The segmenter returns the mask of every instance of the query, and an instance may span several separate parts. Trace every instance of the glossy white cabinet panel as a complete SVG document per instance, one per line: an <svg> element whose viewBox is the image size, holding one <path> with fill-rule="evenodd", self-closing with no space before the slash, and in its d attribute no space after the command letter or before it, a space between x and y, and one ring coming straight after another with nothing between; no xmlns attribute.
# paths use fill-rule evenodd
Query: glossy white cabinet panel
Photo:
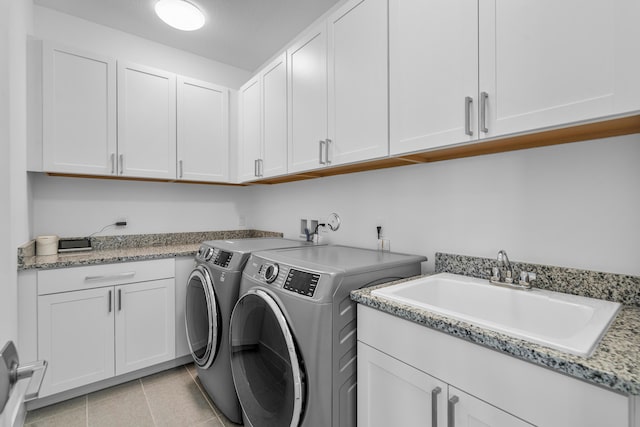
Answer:
<svg viewBox="0 0 640 427"><path fill-rule="evenodd" d="M328 59L329 96L328 137L330 141L327 160L332 166L380 157L388 156L388 91L387 0L356 0L347 3L328 18L328 34L329 38Z"/></svg>
<svg viewBox="0 0 640 427"><path fill-rule="evenodd" d="M390 137L391 155L469 141L477 139L478 83L478 20L477 1L473 0L390 0L389 10L390 80Z"/></svg>
<svg viewBox="0 0 640 427"><path fill-rule="evenodd" d="M260 75L262 87L262 148L261 157L262 163L259 172L261 177L266 177L287 174L287 149L288 135L287 116L288 112L287 105L287 54L282 54L262 71Z"/></svg>
<svg viewBox="0 0 640 427"><path fill-rule="evenodd" d="M119 286L115 287L116 304L115 329L116 345L116 375L122 374L173 359L175 355L175 279L164 279Z"/></svg>
<svg viewBox="0 0 640 427"><path fill-rule="evenodd" d="M417 369L379 351L359 341L358 344L358 427L417 426L434 427L446 425L447 395L447 384Z"/></svg>
<svg viewBox="0 0 640 427"><path fill-rule="evenodd" d="M176 76L165 71L139 65L118 62L118 160L120 176L175 179L176 175Z"/></svg>
<svg viewBox="0 0 640 427"><path fill-rule="evenodd" d="M38 357L42 360L47 360L49 364L44 379L40 395L45 396L105 379L115 374L114 355L114 293L112 287L46 295L38 297Z"/></svg>
<svg viewBox="0 0 640 427"><path fill-rule="evenodd" d="M42 162L44 171L107 175L115 174L116 138L116 60L111 58L57 45L48 41L41 44L42 52Z"/></svg>
<svg viewBox="0 0 640 427"><path fill-rule="evenodd" d="M289 172L297 172L322 167L326 164L321 143L327 139L327 39L326 21L315 27L299 40L287 51L288 59L289 93L289 135L288 166Z"/></svg>
<svg viewBox="0 0 640 427"><path fill-rule="evenodd" d="M228 89L209 83L178 76L177 87L177 178L183 180L218 182L228 182L229 174L229 96Z"/></svg>
<svg viewBox="0 0 640 427"><path fill-rule="evenodd" d="M239 142L239 149L238 153L239 159L238 177L240 182L251 180L259 177L258 164L262 154L261 115L261 87L259 75L245 84L239 91L240 101L240 119Z"/></svg>
<svg viewBox="0 0 640 427"><path fill-rule="evenodd" d="M449 385L448 390L448 404L453 409L447 414L449 424L458 427L525 427L533 425L517 418L487 403Z"/></svg>

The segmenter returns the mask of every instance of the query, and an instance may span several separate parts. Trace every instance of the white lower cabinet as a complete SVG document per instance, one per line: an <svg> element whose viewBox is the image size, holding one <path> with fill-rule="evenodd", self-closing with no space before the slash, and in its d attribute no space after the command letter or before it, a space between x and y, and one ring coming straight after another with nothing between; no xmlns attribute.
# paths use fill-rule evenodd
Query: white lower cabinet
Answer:
<svg viewBox="0 0 640 427"><path fill-rule="evenodd" d="M393 425L434 427L441 426L470 427L476 426L499 427L519 427L532 425L517 418L390 356L360 342L358 342L358 425L362 427L384 427Z"/></svg>
<svg viewBox="0 0 640 427"><path fill-rule="evenodd" d="M358 427L388 426L511 427L538 426L543 427L639 427L634 417L637 402L631 396L623 395L483 347L368 307L358 305L358 384L357 405Z"/></svg>
<svg viewBox="0 0 640 427"><path fill-rule="evenodd" d="M113 287L43 295L38 297L38 357L48 361L49 365L42 386L40 395L45 396L112 377L115 373L114 354L115 343L114 336Z"/></svg>
<svg viewBox="0 0 640 427"><path fill-rule="evenodd" d="M174 359L175 355L175 293L174 260L157 260L97 266L43 271L38 273L38 357L48 361L49 366L44 379L40 395L46 396L89 384Z"/></svg>

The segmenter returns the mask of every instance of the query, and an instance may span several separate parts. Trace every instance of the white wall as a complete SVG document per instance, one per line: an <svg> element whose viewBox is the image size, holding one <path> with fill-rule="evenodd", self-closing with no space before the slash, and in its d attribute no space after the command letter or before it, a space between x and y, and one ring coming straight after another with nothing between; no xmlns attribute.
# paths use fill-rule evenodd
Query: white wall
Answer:
<svg viewBox="0 0 640 427"><path fill-rule="evenodd" d="M154 67L229 87L237 90L251 76L248 71L202 57L157 43L142 38L49 9L35 5L34 10L35 30L34 37L55 41L70 46L111 56L115 58Z"/></svg>
<svg viewBox="0 0 640 427"><path fill-rule="evenodd" d="M239 217L248 196L243 187L217 186L155 182L121 181L96 179L53 177L42 174L32 174L33 196L33 236L51 234L67 237L88 235L123 218L128 220L127 228L109 228L98 235L135 234L240 229Z"/></svg>
<svg viewBox="0 0 640 427"><path fill-rule="evenodd" d="M28 239L28 209L26 167L26 36L32 25L32 1L22 0L0 0L0 347L9 339L17 340L17 272L16 247Z"/></svg>
<svg viewBox="0 0 640 427"><path fill-rule="evenodd" d="M563 145L317 179L250 189L254 210L247 218L251 227L283 231L286 237L298 237L299 218L312 216L322 218L334 211L340 214L343 222L339 232L325 234L332 242L375 248L377 243L376 226L380 224L394 251L424 254L429 258L428 268L432 269L435 251L489 257L495 257L499 249L505 249L513 260L636 275L640 275L640 134L623 137Z"/></svg>

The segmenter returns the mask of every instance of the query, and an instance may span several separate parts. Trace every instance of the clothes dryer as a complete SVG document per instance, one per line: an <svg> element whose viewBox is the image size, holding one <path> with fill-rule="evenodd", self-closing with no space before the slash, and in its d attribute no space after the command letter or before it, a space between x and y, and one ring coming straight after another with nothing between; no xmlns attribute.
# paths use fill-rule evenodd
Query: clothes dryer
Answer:
<svg viewBox="0 0 640 427"><path fill-rule="evenodd" d="M204 388L215 404L228 419L239 424L242 420L242 415L235 391L231 374L228 347L228 339L229 321L233 307L237 301L242 271L251 253L260 250L293 247L311 247L312 243L278 238L254 238L252 239L218 240L203 242L195 257L195 266L189 277L187 285L185 315L188 344L197 369L198 376Z"/></svg>
<svg viewBox="0 0 640 427"><path fill-rule="evenodd" d="M256 427L356 427L356 305L350 298L350 291L357 289L420 274L424 257L341 246L317 246L311 248L278 250L253 253L243 272L239 299L232 313L230 332L231 364L235 386L244 414L245 425Z"/></svg>

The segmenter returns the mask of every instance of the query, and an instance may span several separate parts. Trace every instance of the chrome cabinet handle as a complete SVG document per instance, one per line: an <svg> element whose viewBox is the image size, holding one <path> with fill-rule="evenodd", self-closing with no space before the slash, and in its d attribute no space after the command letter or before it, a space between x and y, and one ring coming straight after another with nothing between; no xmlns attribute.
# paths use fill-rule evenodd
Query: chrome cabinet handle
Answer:
<svg viewBox="0 0 640 427"><path fill-rule="evenodd" d="M327 163L324 161L323 160L323 145L327 144L325 140L320 140L319 143L319 164L324 165Z"/></svg>
<svg viewBox="0 0 640 427"><path fill-rule="evenodd" d="M326 146L325 150L326 156L325 155L326 160L326 164L330 165L331 163L331 161L329 157L329 150L331 143L332 145L332 140L330 139L326 139Z"/></svg>
<svg viewBox="0 0 640 427"><path fill-rule="evenodd" d="M120 273L112 275L87 276L86 275L85 280L86 281L91 281L108 280L112 280L124 278L131 277L135 276L136 272L122 272L124 273Z"/></svg>
<svg viewBox="0 0 640 427"><path fill-rule="evenodd" d="M455 405L459 402L459 398L458 397L454 395L448 401L448 409L447 413L448 419L447 426L450 427L455 427Z"/></svg>
<svg viewBox="0 0 640 427"><path fill-rule="evenodd" d="M183 160L179 160L179 178L183 178Z"/></svg>
<svg viewBox="0 0 640 427"><path fill-rule="evenodd" d="M465 134L471 136L473 135L473 131L471 129L471 108L473 100L472 97L467 96L466 98L465 96Z"/></svg>
<svg viewBox="0 0 640 427"><path fill-rule="evenodd" d="M120 154L119 157L119 163L120 175L122 175L124 171L124 154Z"/></svg>
<svg viewBox="0 0 640 427"><path fill-rule="evenodd" d="M111 313L112 311L112 292L113 291L109 290L108 295L108 313Z"/></svg>
<svg viewBox="0 0 640 427"><path fill-rule="evenodd" d="M481 124L481 131L484 133L488 133L489 131L487 127L486 119L487 101L489 96L487 92L481 92L480 97L480 112L481 116L480 120Z"/></svg>
<svg viewBox="0 0 640 427"><path fill-rule="evenodd" d="M118 289L118 311L121 311L122 309L122 289Z"/></svg>
<svg viewBox="0 0 640 427"><path fill-rule="evenodd" d="M112 176L115 172L115 153L111 153L110 155L111 171Z"/></svg>
<svg viewBox="0 0 640 427"><path fill-rule="evenodd" d="M440 387L437 387L432 390L431 394L432 414L432 419L431 426L433 427L437 427L438 423L437 408L438 395L440 394L442 390Z"/></svg>

